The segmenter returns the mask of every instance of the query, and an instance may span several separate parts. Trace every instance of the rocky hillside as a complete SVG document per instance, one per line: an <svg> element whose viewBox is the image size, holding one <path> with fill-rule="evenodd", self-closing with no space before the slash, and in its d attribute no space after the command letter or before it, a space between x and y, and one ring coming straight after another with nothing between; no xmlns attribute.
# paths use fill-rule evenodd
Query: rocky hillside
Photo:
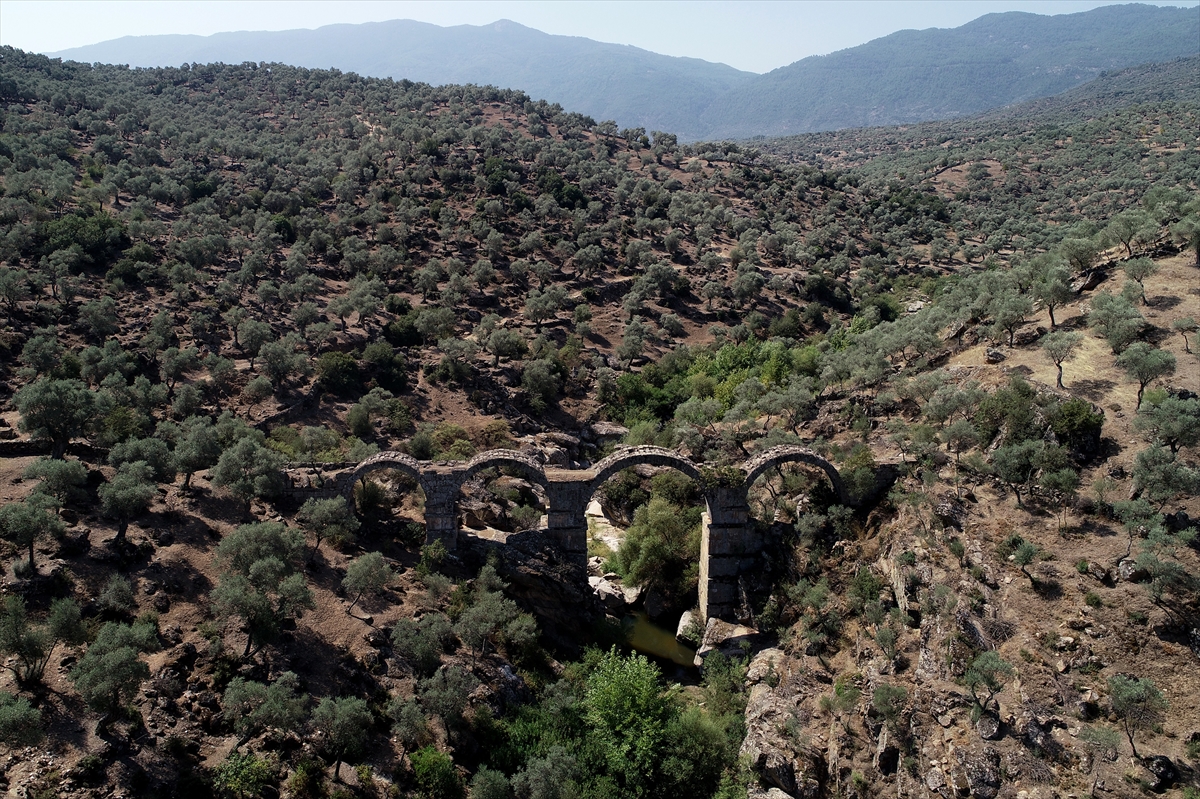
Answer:
<svg viewBox="0 0 1200 799"><path fill-rule="evenodd" d="M1070 154L1037 183L1007 182L1004 167L964 159L964 190L909 174L835 166L814 150L790 163L731 145L682 145L671 135L619 129L509 91L402 83L272 65L141 70L63 63L9 49L0 52L0 313L0 531L7 543L0 626L0 736L9 791L42 796L606 796L836 796L884 791L1000 796L1196 790L1197 693L1188 676L1197 656L1197 369L1197 142L1183 103L1124 110L1115 146L1140 148L1137 170L1118 188L1105 175L1112 153L1074 128L1039 143ZM395 449L423 461L464 461L483 449L518 448L548 467L586 467L623 444L669 446L703 467L703 481L657 468L622 471L597 490L591 548L598 598L538 534L547 497L519 474L490 469L458 497L462 546L425 545L425 495L400 472L378 472L356 485L352 510L341 499L308 502L288 483ZM778 444L802 444L837 464L850 496L838 498L821 472L794 465L769 472L751 490L751 521L767 543L733 625L676 623L696 604L704 492L755 452ZM624 648L620 615L642 609L701 649L700 672L646 659Z"/></svg>

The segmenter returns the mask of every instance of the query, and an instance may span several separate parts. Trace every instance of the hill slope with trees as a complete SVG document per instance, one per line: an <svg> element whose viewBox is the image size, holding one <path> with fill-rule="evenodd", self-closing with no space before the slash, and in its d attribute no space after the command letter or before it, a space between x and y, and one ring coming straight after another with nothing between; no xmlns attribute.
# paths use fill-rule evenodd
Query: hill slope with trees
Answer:
<svg viewBox="0 0 1200 799"><path fill-rule="evenodd" d="M0 621L0 737L5 781L30 795L249 796L713 796L721 799L964 790L980 795L1198 789L1200 561L1192 519L1200 514L1200 447L1198 102L1176 89L1172 68L1116 76L1154 100L1134 103L1104 88L1068 114L976 122L928 143L901 129L869 131L861 155L840 138L787 149L785 158L732 144L682 144L672 135L606 124L509 90L407 83L274 64L137 70L72 63L0 49L0 524L6 567ZM618 623L536 536L546 497L518 474L489 469L461 494L459 549L425 544L421 492L399 472L373 472L352 499L294 501L297 482L390 448L423 460L462 461L487 448L516 448L552 468L593 464L619 444L670 446L702 466L706 481L768 446L799 443L836 463L850 493L845 506L820 472L791 465L764 475L751 490L752 520L768 543L738 615L755 633L683 626L679 636L711 646L700 675L628 652ZM696 605L703 485L669 469L625 470L596 491L605 516L628 530L613 549L590 537L594 581L623 580L604 607L623 614L629 598L668 625Z"/></svg>

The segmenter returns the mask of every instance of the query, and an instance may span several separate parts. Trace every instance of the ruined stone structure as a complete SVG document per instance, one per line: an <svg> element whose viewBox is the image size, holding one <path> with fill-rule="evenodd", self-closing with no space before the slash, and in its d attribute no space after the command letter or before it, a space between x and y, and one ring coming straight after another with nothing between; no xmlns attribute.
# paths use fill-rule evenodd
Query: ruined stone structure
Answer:
<svg viewBox="0 0 1200 799"><path fill-rule="evenodd" d="M351 502L355 483L374 471L386 469L397 470L412 478L425 493L425 518L428 541L440 540L451 551L458 543L458 498L463 485L483 469L498 468L513 471L543 488L547 501L546 526L541 532L557 545L567 560L577 565L585 580L587 555L587 525L585 510L597 490L608 479L628 467L646 465L673 468L701 483L705 494L700 562L699 603L702 616L734 621L742 601L738 578L752 567L762 546L750 517L747 492L755 480L771 468L796 461L823 469L841 500L849 505L849 496L835 466L805 447L786 445L760 452L736 469L709 473L675 451L653 446L624 447L587 469L573 470L544 467L534 456L511 450L488 450L465 462L421 462L404 453L379 453L358 464L349 465L323 482L294 485L289 493L297 497L341 495Z"/></svg>

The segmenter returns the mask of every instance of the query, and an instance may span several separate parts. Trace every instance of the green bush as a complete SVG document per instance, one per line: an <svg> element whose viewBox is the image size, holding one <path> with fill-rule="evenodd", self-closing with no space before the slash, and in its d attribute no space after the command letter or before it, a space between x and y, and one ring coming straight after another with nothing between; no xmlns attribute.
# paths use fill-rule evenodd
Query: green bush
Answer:
<svg viewBox="0 0 1200 799"><path fill-rule="evenodd" d="M459 799L464 796L463 785L450 756L428 745L412 753L410 757L416 783L423 796L429 799Z"/></svg>
<svg viewBox="0 0 1200 799"><path fill-rule="evenodd" d="M350 355L343 352L333 351L322 354L318 359L316 369L319 381L328 391L344 396L349 395L362 390L362 380L357 361Z"/></svg>

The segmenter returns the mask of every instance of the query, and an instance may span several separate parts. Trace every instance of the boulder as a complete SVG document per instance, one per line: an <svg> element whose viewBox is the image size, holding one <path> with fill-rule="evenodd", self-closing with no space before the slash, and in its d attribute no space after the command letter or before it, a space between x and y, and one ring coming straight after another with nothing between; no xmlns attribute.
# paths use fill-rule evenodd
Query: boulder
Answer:
<svg viewBox="0 0 1200 799"><path fill-rule="evenodd" d="M985 362L991 364L996 364L1006 360L1006 355L1000 350L989 346L985 351Z"/></svg>
<svg viewBox="0 0 1200 799"><path fill-rule="evenodd" d="M1125 559L1119 562L1117 570L1119 579L1123 581L1137 583L1148 579L1149 575L1148 571L1144 568L1140 566L1132 559Z"/></svg>
<svg viewBox="0 0 1200 799"><path fill-rule="evenodd" d="M696 656L696 666L702 666L705 658L713 651L720 651L727 656L732 657L741 655L743 642L752 645L759 636L759 632L753 628L733 624L714 618L710 618L707 623L701 643Z"/></svg>
<svg viewBox="0 0 1200 799"><path fill-rule="evenodd" d="M957 755L972 796L982 799L995 799L1001 785L1001 777L999 757L995 750L989 747L980 753L958 750Z"/></svg>
<svg viewBox="0 0 1200 799"><path fill-rule="evenodd" d="M625 594L619 586L602 577L588 577L589 584L607 611L612 612L623 610L626 604Z"/></svg>
<svg viewBox="0 0 1200 799"><path fill-rule="evenodd" d="M596 422L591 427L591 432L596 439L602 441L622 438L629 433L629 429L621 425L610 422Z"/></svg>
<svg viewBox="0 0 1200 799"><path fill-rule="evenodd" d="M985 740L994 740L1000 737L1001 731L1001 725L1000 720L995 714L989 713L984 713L976 723L976 729L981 738Z"/></svg>
<svg viewBox="0 0 1200 799"><path fill-rule="evenodd" d="M770 683L774 674L776 684L784 669L788 656L782 650L775 648L769 648L756 653L747 668L746 683L753 685L766 681Z"/></svg>
<svg viewBox="0 0 1200 799"><path fill-rule="evenodd" d="M686 640L686 635L689 629L697 619L697 614L690 610L683 613L680 617L675 635L676 640L683 642Z"/></svg>
<svg viewBox="0 0 1200 799"><path fill-rule="evenodd" d="M1170 758L1162 755L1153 755L1144 759L1142 764L1152 777L1148 780L1151 790L1160 793L1174 786L1178 779L1178 771Z"/></svg>

